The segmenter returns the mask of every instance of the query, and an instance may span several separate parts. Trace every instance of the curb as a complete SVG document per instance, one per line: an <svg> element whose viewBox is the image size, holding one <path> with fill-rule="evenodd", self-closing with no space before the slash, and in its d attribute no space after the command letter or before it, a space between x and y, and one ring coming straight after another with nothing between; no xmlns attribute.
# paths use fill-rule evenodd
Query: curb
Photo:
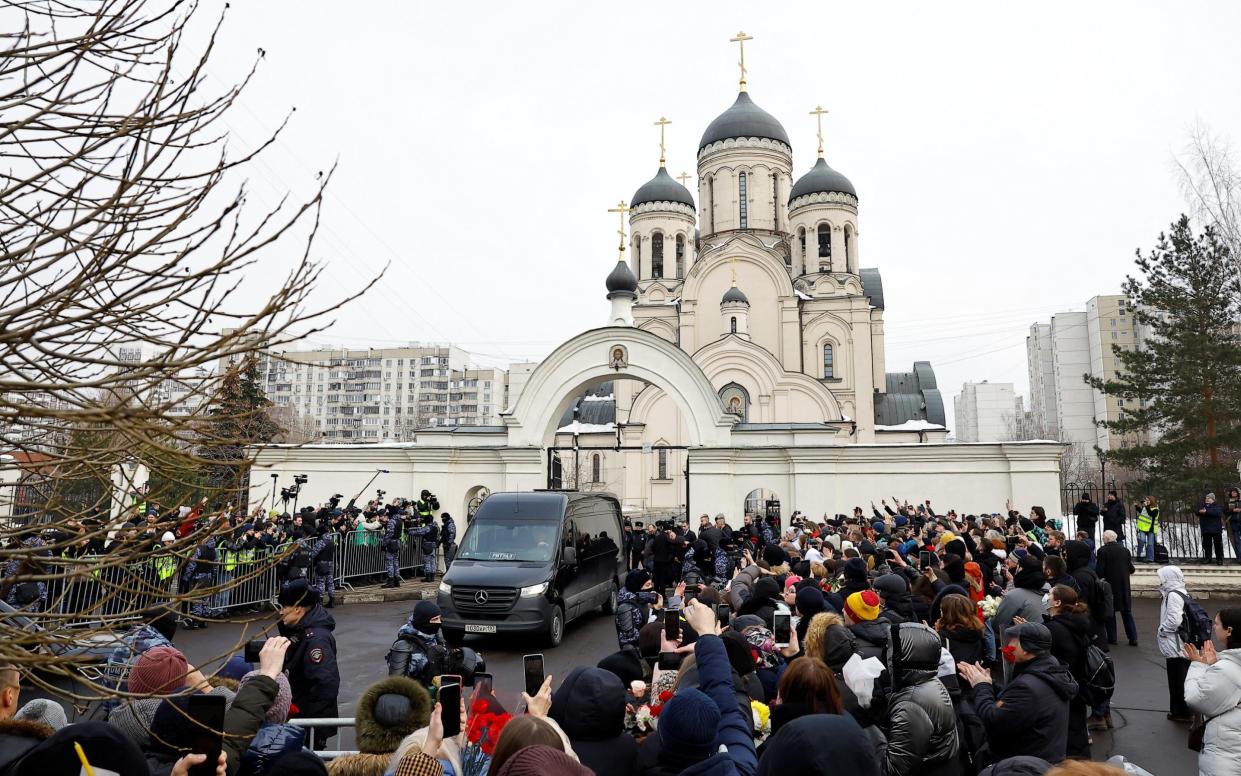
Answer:
<svg viewBox="0 0 1241 776"><path fill-rule="evenodd" d="M341 591L337 593L338 605L349 605L421 600L435 600L438 589L438 583L419 583L403 582L401 587L395 588L384 588L378 585L358 588L351 591Z"/></svg>

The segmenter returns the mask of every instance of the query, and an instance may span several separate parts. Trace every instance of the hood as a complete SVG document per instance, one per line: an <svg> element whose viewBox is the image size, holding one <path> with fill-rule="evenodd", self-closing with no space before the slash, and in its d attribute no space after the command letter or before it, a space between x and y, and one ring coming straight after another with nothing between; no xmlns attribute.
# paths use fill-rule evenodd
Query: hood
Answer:
<svg viewBox="0 0 1241 776"><path fill-rule="evenodd" d="M1071 674L1068 667L1051 655L1042 655L1022 664L1017 665L1015 674L1030 675L1046 684L1063 700L1068 700L1074 697L1078 691L1078 684Z"/></svg>
<svg viewBox="0 0 1241 776"><path fill-rule="evenodd" d="M849 630L858 638L873 644L886 644L890 638L891 623L882 620L867 621L848 626Z"/></svg>
<svg viewBox="0 0 1241 776"><path fill-rule="evenodd" d="M1083 542L1076 540L1071 540L1064 543L1064 555L1068 571L1072 572L1089 564L1091 553L1090 547Z"/></svg>
<svg viewBox="0 0 1241 776"><path fill-rule="evenodd" d="M786 724L767 742L764 754L759 763L758 776L771 776L791 774L802 776L834 776L838 774L850 774L854 776L879 776L880 770L873 746L860 726L848 715L815 714L800 717Z"/></svg>
<svg viewBox="0 0 1241 776"><path fill-rule="evenodd" d="M429 695L416 681L403 676L391 676L369 686L358 699L356 713L356 735L358 748L362 753L377 754L387 754L395 752L404 737L427 724L430 718L431 702Z"/></svg>
<svg viewBox="0 0 1241 776"><path fill-rule="evenodd" d="M1013 587L1036 591L1041 591L1045 581L1041 562L1029 557L1022 560L1013 578Z"/></svg>
<svg viewBox="0 0 1241 776"><path fill-rule="evenodd" d="M890 656L893 682L897 686L911 686L927 682L936 678L942 650L939 635L927 625L919 623L903 623L893 628L894 647L890 652Z"/></svg>
<svg viewBox="0 0 1241 776"><path fill-rule="evenodd" d="M1088 641L1091 628L1091 622L1089 618L1086 614L1067 613L1054 616L1050 621L1056 623L1066 628L1076 637L1080 638L1085 637Z"/></svg>
<svg viewBox="0 0 1241 776"><path fill-rule="evenodd" d="M445 574L442 581L450 585L464 585L486 587L526 587L536 585L548 580L555 561L539 562L503 562L464 560L457 558Z"/></svg>
<svg viewBox="0 0 1241 776"><path fill-rule="evenodd" d="M600 741L616 737L623 732L626 699L624 686L619 678L610 671L594 667L578 667L571 671L554 694L550 715L561 727L571 740Z"/></svg>
<svg viewBox="0 0 1241 776"><path fill-rule="evenodd" d="M1161 592L1168 593L1175 591L1186 592L1186 587L1182 571L1177 566L1167 565L1159 568L1157 574L1160 584Z"/></svg>

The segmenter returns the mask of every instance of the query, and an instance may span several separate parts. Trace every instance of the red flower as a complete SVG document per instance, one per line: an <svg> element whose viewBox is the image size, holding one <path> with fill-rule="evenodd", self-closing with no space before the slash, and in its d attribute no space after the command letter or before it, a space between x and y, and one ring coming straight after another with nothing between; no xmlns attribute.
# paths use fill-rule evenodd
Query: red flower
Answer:
<svg viewBox="0 0 1241 776"><path fill-rule="evenodd" d="M669 701L673 696L673 692L666 690L659 693L659 699L661 703L665 703Z"/></svg>
<svg viewBox="0 0 1241 776"><path fill-rule="evenodd" d="M659 716L663 708L663 704L657 704L649 708L650 715L655 718Z"/></svg>
<svg viewBox="0 0 1241 776"><path fill-rule="evenodd" d="M469 712L470 716L480 715L488 711L488 704L483 698L472 702Z"/></svg>

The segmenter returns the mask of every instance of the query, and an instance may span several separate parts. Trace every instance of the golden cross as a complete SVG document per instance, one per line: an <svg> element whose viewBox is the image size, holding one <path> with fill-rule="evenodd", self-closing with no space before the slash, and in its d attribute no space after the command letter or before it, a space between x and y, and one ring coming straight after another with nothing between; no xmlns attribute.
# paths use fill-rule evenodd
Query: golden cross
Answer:
<svg viewBox="0 0 1241 776"><path fill-rule="evenodd" d="M672 122L661 116L659 120L654 124L660 128L660 158L659 162L661 167L663 167L665 163L665 142L664 127Z"/></svg>
<svg viewBox="0 0 1241 776"><path fill-rule="evenodd" d="M677 178L681 183L684 187L686 182L691 176L687 172L682 172Z"/></svg>
<svg viewBox="0 0 1241 776"><path fill-rule="evenodd" d="M822 115L828 113L828 111L817 105L815 110L810 112L810 115L815 115L817 120L818 126L817 136L818 140L818 155L821 159L824 153L822 127Z"/></svg>
<svg viewBox="0 0 1241 776"><path fill-rule="evenodd" d="M753 36L748 36L743 32L739 32L736 37L730 38L730 42L735 42L739 44L740 57L739 64L741 76L740 79L740 91L746 91L746 70L744 62L744 42L748 40L753 40Z"/></svg>
<svg viewBox="0 0 1241 776"><path fill-rule="evenodd" d="M625 243L625 215L631 211L626 202L621 200L616 207L607 209L609 213L615 212L619 214L620 224L620 229L618 230L619 238L619 251L620 255L618 261L624 261Z"/></svg>

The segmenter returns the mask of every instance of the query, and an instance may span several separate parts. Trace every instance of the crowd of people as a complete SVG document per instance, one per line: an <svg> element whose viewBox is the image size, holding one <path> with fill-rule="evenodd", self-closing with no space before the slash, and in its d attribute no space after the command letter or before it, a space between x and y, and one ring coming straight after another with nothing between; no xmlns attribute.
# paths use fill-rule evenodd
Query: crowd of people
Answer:
<svg viewBox="0 0 1241 776"><path fill-rule="evenodd" d="M1067 537L1041 507L990 515L937 514L931 505L885 502L832 518L743 516L735 529L726 515L624 527L628 565L614 609L618 649L561 677L550 676L511 713L499 702L480 655L446 640L436 602L419 600L395 635L386 658L387 676L367 689L355 703L357 752L324 761L317 756L337 732L319 725L308 739L290 719L337 717L340 683L330 594L304 577L291 577L280 591L279 635L257 646L257 666L236 655L211 678L194 668L174 644L180 617L170 608L152 609L114 652L118 696L104 722L67 723L60 705L39 700L20 706L21 672L0 666L0 774L77 772L78 744L98 773L185 774L200 759L186 698L205 692L226 698L224 747L216 773L229 776L316 773L346 776L519 774L852 774L898 776L1145 773L1129 762L1119 769L1090 761L1093 734L1113 726L1110 703L1116 677L1109 649L1138 644L1129 580L1135 569L1127 543L1113 528ZM1241 735L1241 608L1222 608L1212 620L1189 592L1179 567L1164 564L1158 571L1163 597L1156 645L1167 661L1170 720L1189 723L1203 774L1241 773L1235 754ZM400 504L371 511L367 521L399 538L410 508ZM448 716L439 700L448 684L474 685ZM315 513L314 537L335 515Z"/></svg>

